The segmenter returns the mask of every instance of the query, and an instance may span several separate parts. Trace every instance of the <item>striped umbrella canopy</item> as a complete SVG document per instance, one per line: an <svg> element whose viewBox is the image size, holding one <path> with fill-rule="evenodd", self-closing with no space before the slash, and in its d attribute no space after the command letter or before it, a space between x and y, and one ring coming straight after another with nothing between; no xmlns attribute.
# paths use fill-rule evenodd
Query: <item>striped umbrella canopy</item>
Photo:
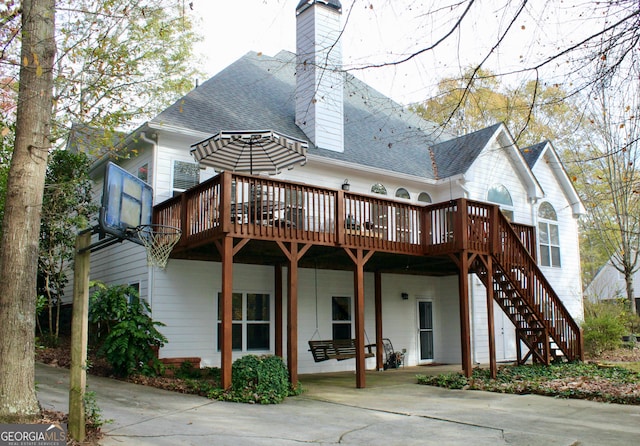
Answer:
<svg viewBox="0 0 640 446"><path fill-rule="evenodd" d="M305 164L306 158L307 142L269 130L247 131L221 131L213 136L191 146L191 153L195 160L201 164L219 170L254 173L263 172L274 174L297 163Z"/></svg>

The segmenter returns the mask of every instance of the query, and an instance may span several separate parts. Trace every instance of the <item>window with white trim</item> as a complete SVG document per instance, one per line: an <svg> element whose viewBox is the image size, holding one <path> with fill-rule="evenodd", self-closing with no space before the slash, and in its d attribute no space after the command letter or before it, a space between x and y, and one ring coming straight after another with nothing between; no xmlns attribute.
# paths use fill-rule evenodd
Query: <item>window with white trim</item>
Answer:
<svg viewBox="0 0 640 446"><path fill-rule="evenodd" d="M232 295L232 349L235 351L269 351L271 347L270 337L271 329L271 320L270 295L265 293L244 293L234 292ZM221 293L218 293L218 302L217 347L219 351L221 347L221 320L222 316L221 309Z"/></svg>
<svg viewBox="0 0 640 446"><path fill-rule="evenodd" d="M538 209L538 229L539 251L540 263L542 266L561 267L559 232L559 227L557 221L557 215L552 205L547 202L543 202Z"/></svg>
<svg viewBox="0 0 640 446"><path fill-rule="evenodd" d="M513 221L514 217L513 201L509 192L505 186L501 184L495 184L489 188L487 195L487 201L500 205L500 209L503 214L509 221Z"/></svg>
<svg viewBox="0 0 640 446"><path fill-rule="evenodd" d="M387 191L385 186L383 184L379 183L376 183L371 186L371 192L383 195L387 195Z"/></svg>
<svg viewBox="0 0 640 446"><path fill-rule="evenodd" d="M395 194L396 198L400 198L409 200L411 197L410 198L410 193L404 188L398 188Z"/></svg>
<svg viewBox="0 0 640 446"><path fill-rule="evenodd" d="M350 297L336 296L332 296L332 335L334 340L339 339L352 339L352 322L351 299Z"/></svg>
<svg viewBox="0 0 640 446"><path fill-rule="evenodd" d="M174 160L172 180L172 196L175 196L194 186L198 185L200 181L200 169L198 164L184 161Z"/></svg>
<svg viewBox="0 0 640 446"><path fill-rule="evenodd" d="M430 195L429 194L425 192L421 192L418 197L418 201L421 202L428 203L432 203L432 199Z"/></svg>

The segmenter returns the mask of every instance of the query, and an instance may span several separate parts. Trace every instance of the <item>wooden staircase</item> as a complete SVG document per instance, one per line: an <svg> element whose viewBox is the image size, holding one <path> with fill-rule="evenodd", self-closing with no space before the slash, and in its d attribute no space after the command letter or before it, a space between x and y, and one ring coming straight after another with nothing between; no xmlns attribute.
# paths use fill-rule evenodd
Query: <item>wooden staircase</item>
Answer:
<svg viewBox="0 0 640 446"><path fill-rule="evenodd" d="M486 264L477 259L471 267L486 287L492 286L494 299L515 326L516 332L518 363L522 364L531 359L533 363L549 364L554 361L565 360L569 361L582 359L582 332L538 267L534 259L527 250L504 216L500 214L497 220L497 232L493 233L492 266L491 280L489 280ZM529 350L522 355L522 344Z"/></svg>

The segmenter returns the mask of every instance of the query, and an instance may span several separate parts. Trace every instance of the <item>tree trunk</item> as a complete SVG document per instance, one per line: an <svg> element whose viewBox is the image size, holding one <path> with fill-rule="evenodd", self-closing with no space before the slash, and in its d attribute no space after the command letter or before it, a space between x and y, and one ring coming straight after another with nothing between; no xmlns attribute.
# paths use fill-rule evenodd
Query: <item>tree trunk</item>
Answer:
<svg viewBox="0 0 640 446"><path fill-rule="evenodd" d="M15 144L8 179L0 257L0 422L23 422L34 418L40 413L35 391L34 347L38 248L42 200L50 139L53 83L52 71L55 54L54 26L55 0L22 0L22 43Z"/></svg>
<svg viewBox="0 0 640 446"><path fill-rule="evenodd" d="M637 311L635 303L634 292L633 278L634 274L630 272L625 272L626 293L629 305L629 309L632 315L637 314Z"/></svg>

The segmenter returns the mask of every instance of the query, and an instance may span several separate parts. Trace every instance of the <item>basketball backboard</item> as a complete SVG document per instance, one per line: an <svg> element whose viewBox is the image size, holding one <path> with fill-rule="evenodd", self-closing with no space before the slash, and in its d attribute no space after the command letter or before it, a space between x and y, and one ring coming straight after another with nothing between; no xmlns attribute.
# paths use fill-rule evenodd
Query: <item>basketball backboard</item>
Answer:
<svg viewBox="0 0 640 446"><path fill-rule="evenodd" d="M138 226L151 224L153 191L150 185L113 163L108 161L105 170L104 185L100 215L100 231L121 239L137 241L134 230Z"/></svg>

